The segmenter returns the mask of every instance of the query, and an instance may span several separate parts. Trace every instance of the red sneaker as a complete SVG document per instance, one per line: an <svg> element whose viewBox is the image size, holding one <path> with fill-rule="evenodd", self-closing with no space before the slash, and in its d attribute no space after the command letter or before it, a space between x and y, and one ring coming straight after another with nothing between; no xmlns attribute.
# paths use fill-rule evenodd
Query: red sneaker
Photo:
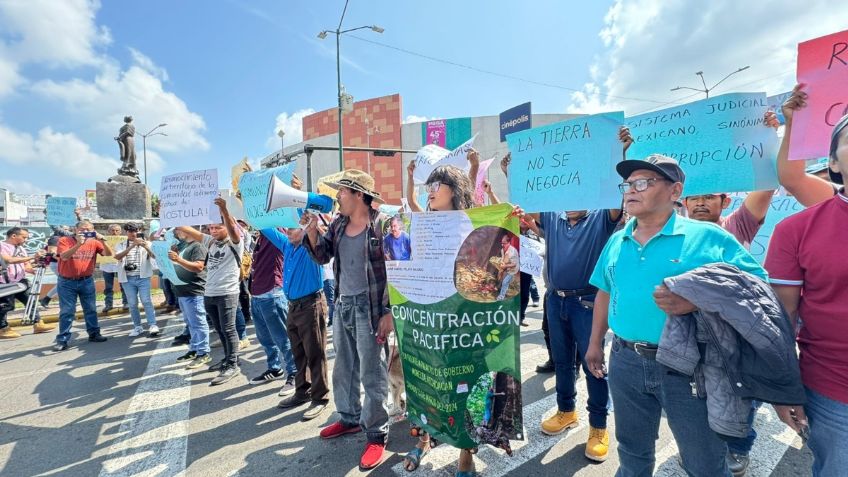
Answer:
<svg viewBox="0 0 848 477"><path fill-rule="evenodd" d="M359 469L362 471L373 469L382 463L385 457L384 454L385 444L369 442L367 443L360 460Z"/></svg>
<svg viewBox="0 0 848 477"><path fill-rule="evenodd" d="M332 439L347 434L357 433L361 431L361 427L359 425L347 426L340 421L338 421L321 430L319 434L322 439Z"/></svg>

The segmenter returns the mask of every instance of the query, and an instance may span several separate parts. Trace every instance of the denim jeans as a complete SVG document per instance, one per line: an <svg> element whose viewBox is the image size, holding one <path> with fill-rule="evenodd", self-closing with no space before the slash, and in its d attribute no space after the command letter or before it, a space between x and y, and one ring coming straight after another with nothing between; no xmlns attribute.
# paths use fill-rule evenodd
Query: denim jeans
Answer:
<svg viewBox="0 0 848 477"><path fill-rule="evenodd" d="M340 296L336 299L333 337L336 354L332 377L334 402L344 424L350 426L359 424L365 432L369 442L385 442L389 433L388 410L386 401L388 392L387 363L383 345L377 343L371 320L368 292L353 296ZM365 391L364 404L360 400L360 383Z"/></svg>
<svg viewBox="0 0 848 477"><path fill-rule="evenodd" d="M735 438L725 438L727 443L729 452L740 455L749 455L757 436L757 433L753 425L757 411L762 403L752 399L750 413L748 417L749 431L747 437Z"/></svg>
<svg viewBox="0 0 848 477"><path fill-rule="evenodd" d="M827 477L844 476L848 467L848 403L833 400L806 387L807 403L804 408L810 424L810 436L807 444L813 455L813 477Z"/></svg>
<svg viewBox="0 0 848 477"><path fill-rule="evenodd" d="M535 279L536 278L531 275L530 280L530 297L534 303L540 301L540 297L537 285L536 284Z"/></svg>
<svg viewBox="0 0 848 477"><path fill-rule="evenodd" d="M503 279L501 286L500 292L497 298L498 302L499 301L504 299L508 290L510 284L515 277L515 274L510 273L506 273Z"/></svg>
<svg viewBox="0 0 848 477"><path fill-rule="evenodd" d="M75 316L77 299L80 303L83 310L86 327L89 336L100 335L100 330L96 310L96 294L94 281L93 277L77 280L68 279L57 277L57 286L60 305L59 330L55 341L60 344L68 343L71 336L71 330Z"/></svg>
<svg viewBox="0 0 848 477"><path fill-rule="evenodd" d="M101 272L104 280L104 299L106 308L111 308L114 303L113 296L114 298L114 282L117 278L117 272ZM122 285L119 281L118 285L122 295L122 303L124 307L128 306L127 297Z"/></svg>
<svg viewBox="0 0 848 477"><path fill-rule="evenodd" d="M127 281L122 284L127 298L131 316L133 323L136 328L141 327L141 317L138 308L138 302L141 301L145 311L146 319L148 326L152 326L156 325L156 316L150 292L151 284L150 278L142 278L138 276L127 276Z"/></svg>
<svg viewBox="0 0 848 477"><path fill-rule="evenodd" d="M189 350L195 352L199 355L210 354L209 332L203 296L187 296L185 297L178 297L178 303L189 330L190 337Z"/></svg>
<svg viewBox="0 0 848 477"><path fill-rule="evenodd" d="M244 314L240 305L236 309L236 320L235 322L236 332L239 340L242 340L246 338L246 320Z"/></svg>
<svg viewBox="0 0 848 477"><path fill-rule="evenodd" d="M732 477L726 464L727 446L709 427L706 400L693 396L689 377L677 373L651 359L640 356L615 339L612 345L609 374L609 385L615 406L615 435L619 458L617 477L649 477L653 475L655 463L655 446L663 410L678 447L684 469L689 476L715 477L719 476Z"/></svg>
<svg viewBox="0 0 848 477"><path fill-rule="evenodd" d="M222 342L224 353L224 361L230 364L238 364L238 336L236 330L236 312L238 301L238 293L235 294L211 297L204 297L204 306L207 314Z"/></svg>
<svg viewBox="0 0 848 477"><path fill-rule="evenodd" d="M589 421L592 427L604 430L607 426L607 420L609 396L609 389L606 379L599 379L590 373L584 359L590 341L593 313L593 308L582 305L580 301L594 301L594 295L579 297L575 296L562 298L550 290L547 294L547 308L552 357L555 365L557 402L559 411L573 411L576 405L575 366L575 352L582 365L587 380Z"/></svg>
<svg viewBox="0 0 848 477"><path fill-rule="evenodd" d="M266 361L269 369L280 370L284 361L286 374L292 377L297 371L294 358L291 349L291 344L286 329L287 323L288 303L281 289L277 288L269 292L259 295L254 295L251 300L251 308L256 336L259 342L263 346L266 356Z"/></svg>
<svg viewBox="0 0 848 477"><path fill-rule="evenodd" d="M328 326L331 326L333 322L334 311L335 279L326 279L323 283L323 291L326 303L327 303L329 320Z"/></svg>

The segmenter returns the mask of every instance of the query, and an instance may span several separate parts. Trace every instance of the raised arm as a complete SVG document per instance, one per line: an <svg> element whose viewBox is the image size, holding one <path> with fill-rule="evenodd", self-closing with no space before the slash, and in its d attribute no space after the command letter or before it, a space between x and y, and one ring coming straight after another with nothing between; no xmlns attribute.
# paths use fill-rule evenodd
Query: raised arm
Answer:
<svg viewBox="0 0 848 477"><path fill-rule="evenodd" d="M407 178L406 199L412 212L420 212L423 210L421 206L418 202L415 193L414 171L415 169L415 158L409 162L407 169Z"/></svg>
<svg viewBox="0 0 848 477"><path fill-rule="evenodd" d="M191 238L194 242L195 241L203 243L204 239L204 235L198 230L193 227L189 226L179 226L174 229L180 231Z"/></svg>
<svg viewBox="0 0 848 477"><path fill-rule="evenodd" d="M469 178L472 184L477 184L477 176L479 172L480 154L479 152L472 148L467 152L467 159L470 165L469 174Z"/></svg>
<svg viewBox="0 0 848 477"><path fill-rule="evenodd" d="M834 188L830 182L805 172L805 162L801 160L789 160L789 153L791 134L794 112L807 106L806 101L808 96L803 90L804 84L797 84L794 88L791 95L782 106L782 111L785 118L785 125L784 134L777 157L777 168L779 181L804 207L809 207L829 199L834 196ZM767 113L767 125L773 126L777 119Z"/></svg>
<svg viewBox="0 0 848 477"><path fill-rule="evenodd" d="M763 222L771 205L772 200L775 190L767 190L765 191L757 191L749 193L745 199L743 205L759 223Z"/></svg>
<svg viewBox="0 0 848 477"><path fill-rule="evenodd" d="M237 244L241 241L241 237L237 230L237 226L234 219L230 216L225 199L218 197L214 200L214 204L218 206L220 211L223 223L228 233L228 237L233 244Z"/></svg>

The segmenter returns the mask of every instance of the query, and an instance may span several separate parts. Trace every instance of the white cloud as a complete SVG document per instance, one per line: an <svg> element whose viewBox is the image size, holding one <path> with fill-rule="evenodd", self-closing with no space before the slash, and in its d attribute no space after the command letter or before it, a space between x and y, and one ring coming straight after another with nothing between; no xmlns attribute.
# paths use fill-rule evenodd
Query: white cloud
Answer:
<svg viewBox="0 0 848 477"><path fill-rule="evenodd" d="M47 194L54 195L58 195L58 193L52 189L48 189L25 180L0 179L0 188L3 188L20 195L28 195L32 194L37 195L42 195Z"/></svg>
<svg viewBox="0 0 848 477"><path fill-rule="evenodd" d="M315 113L315 110L311 108L302 109L290 114L286 112L278 114L273 133L266 141L266 147L270 150L275 150L280 146L281 142L277 133L282 129L285 133L284 138L286 144L295 144L303 141L303 132L302 121L304 117Z"/></svg>
<svg viewBox="0 0 848 477"><path fill-rule="evenodd" d="M18 171L31 171L32 176L49 177L54 180L68 177L91 180L96 179L101 180L116 174L120 162L93 152L88 145L73 134L56 132L49 127L42 128L36 136L0 125L0 159L10 164Z"/></svg>
<svg viewBox="0 0 848 477"><path fill-rule="evenodd" d="M751 68L734 76L716 89L716 94L732 91L765 91L772 95L792 88L794 78L797 43L845 29L844 19L848 17L848 5L827 0L810 0L806 2L744 2L720 0L699 4L695 10L689 1L616 0L605 17L605 25L600 35L607 50L598 56L590 69L592 82L584 86L584 91L572 94L568 112L592 112L621 109L632 115L646 110L662 107L658 102L681 100L693 92L669 92L675 86L703 87L694 72L703 70L708 87L720 80L724 75L748 64ZM701 97L700 93L694 93L691 97L680 102L690 101ZM633 98L653 100L638 102Z"/></svg>
<svg viewBox="0 0 848 477"><path fill-rule="evenodd" d="M167 71L163 68L155 64L150 58L134 48L130 47L129 50L135 64L163 81L167 82L169 80Z"/></svg>
<svg viewBox="0 0 848 477"><path fill-rule="evenodd" d="M434 118L430 118L425 116L410 115L407 115L405 119L403 120L403 124L404 124L423 122L429 121Z"/></svg>
<svg viewBox="0 0 848 477"><path fill-rule="evenodd" d="M2 50L0 50L0 98L8 95L14 92L17 87L23 82L23 80L18 71L18 65L11 61L6 60L2 56Z"/></svg>

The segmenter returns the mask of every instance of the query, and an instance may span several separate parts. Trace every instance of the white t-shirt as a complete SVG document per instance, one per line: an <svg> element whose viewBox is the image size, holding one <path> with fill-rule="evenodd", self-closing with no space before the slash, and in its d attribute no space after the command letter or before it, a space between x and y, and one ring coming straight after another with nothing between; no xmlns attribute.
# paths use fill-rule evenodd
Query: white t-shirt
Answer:
<svg viewBox="0 0 848 477"><path fill-rule="evenodd" d="M204 234L203 243L208 249L208 259L205 267L207 274L204 296L211 297L239 294L239 282L240 268L239 264L244 248L244 240L240 240L239 244L234 244L230 241L219 242L209 235ZM237 260L233 253L233 247L239 255Z"/></svg>
<svg viewBox="0 0 848 477"><path fill-rule="evenodd" d="M334 278L333 265L333 259L331 259L328 263L323 265L324 279L325 280L333 280Z"/></svg>

